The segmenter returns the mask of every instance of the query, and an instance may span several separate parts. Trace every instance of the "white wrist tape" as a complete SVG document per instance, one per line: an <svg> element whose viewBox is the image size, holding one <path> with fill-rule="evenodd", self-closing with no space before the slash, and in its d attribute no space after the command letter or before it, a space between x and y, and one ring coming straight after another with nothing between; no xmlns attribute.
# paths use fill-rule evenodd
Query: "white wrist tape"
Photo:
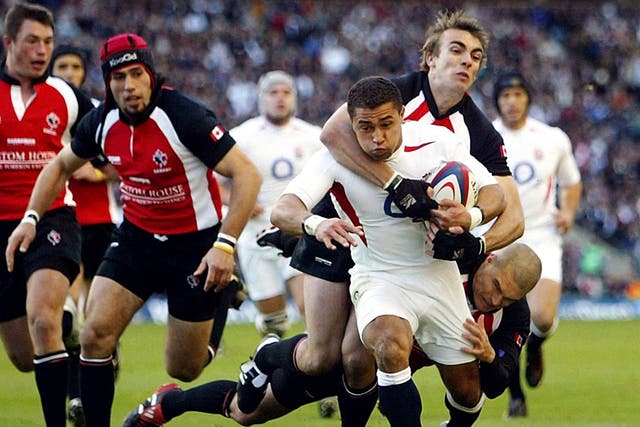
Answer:
<svg viewBox="0 0 640 427"><path fill-rule="evenodd" d="M30 209L25 212L23 219L22 218L21 223L28 223L33 225L36 226L40 219L38 212L32 209Z"/></svg>
<svg viewBox="0 0 640 427"><path fill-rule="evenodd" d="M473 208L469 209L469 213L471 217L471 222L469 230L470 230L476 227L482 223L483 219L483 214L480 208L475 206Z"/></svg>
<svg viewBox="0 0 640 427"><path fill-rule="evenodd" d="M319 215L311 215L303 220L302 224L303 232L308 235L312 236L316 235L317 228L321 222L328 219Z"/></svg>

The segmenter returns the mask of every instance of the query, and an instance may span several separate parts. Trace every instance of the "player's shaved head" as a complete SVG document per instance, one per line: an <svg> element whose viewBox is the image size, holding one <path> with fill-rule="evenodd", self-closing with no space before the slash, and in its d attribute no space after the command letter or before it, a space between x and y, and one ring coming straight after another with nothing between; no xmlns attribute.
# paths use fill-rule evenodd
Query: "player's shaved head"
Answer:
<svg viewBox="0 0 640 427"><path fill-rule="evenodd" d="M526 294L532 289L540 279L541 271L541 262L539 258L531 248L525 244L519 243L514 243L506 248L496 251L498 268L503 269L509 273L522 292Z"/></svg>

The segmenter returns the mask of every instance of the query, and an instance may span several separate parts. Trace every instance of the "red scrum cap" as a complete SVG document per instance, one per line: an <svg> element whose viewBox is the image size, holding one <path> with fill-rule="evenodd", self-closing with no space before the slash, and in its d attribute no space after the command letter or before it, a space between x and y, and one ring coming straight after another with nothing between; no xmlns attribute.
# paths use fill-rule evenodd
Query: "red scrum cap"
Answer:
<svg viewBox="0 0 640 427"><path fill-rule="evenodd" d="M100 52L101 67L105 84L109 84L110 73L119 68L136 63L142 64L150 75L151 78L152 90L155 86L156 76L153 59L151 52L146 41L138 35L131 33L123 33L109 38L103 45Z"/></svg>

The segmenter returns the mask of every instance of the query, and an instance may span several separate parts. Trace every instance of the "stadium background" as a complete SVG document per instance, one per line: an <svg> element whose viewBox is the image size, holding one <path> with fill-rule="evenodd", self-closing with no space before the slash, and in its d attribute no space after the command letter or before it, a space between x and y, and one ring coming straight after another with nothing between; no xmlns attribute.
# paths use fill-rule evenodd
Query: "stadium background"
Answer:
<svg viewBox="0 0 640 427"><path fill-rule="evenodd" d="M213 109L228 129L256 114L256 83L262 72L280 68L295 76L299 92L299 117L321 125L344 99L350 85L365 74L396 75L416 69L426 26L440 9L461 7L481 21L491 34L487 68L481 71L471 95L491 119L496 115L492 96L493 78L500 69L520 67L533 88L531 114L569 133L584 182L584 193L574 229L567 240L564 262L564 294L561 315L566 318L625 318L640 317L640 123L640 8L632 2L551 1L523 2L498 1L487 7L482 2L366 1L268 1L201 0L184 1L52 0L41 2L55 11L57 43L71 43L86 49L92 66L85 87L100 98L104 87L97 57L102 41L118 32L137 32L146 38L154 49L157 68L167 79L167 83L197 98ZM2 16L13 1L4 1L0 7ZM153 307L145 314L155 318Z"/></svg>

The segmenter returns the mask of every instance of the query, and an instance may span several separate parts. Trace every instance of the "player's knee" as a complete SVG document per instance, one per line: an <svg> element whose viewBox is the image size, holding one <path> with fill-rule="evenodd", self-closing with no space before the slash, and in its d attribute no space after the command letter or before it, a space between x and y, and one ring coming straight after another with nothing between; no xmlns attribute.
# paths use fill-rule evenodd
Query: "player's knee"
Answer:
<svg viewBox="0 0 640 427"><path fill-rule="evenodd" d="M33 371L34 367L33 362L33 357L34 357L32 353L9 353L8 356L12 363L19 371L24 373Z"/></svg>
<svg viewBox="0 0 640 427"><path fill-rule="evenodd" d="M363 354L362 352L355 352L343 355L342 363L345 377L349 385L356 388L362 388L370 384L375 380L376 370L375 361L367 350L367 354Z"/></svg>
<svg viewBox="0 0 640 427"><path fill-rule="evenodd" d="M262 334L265 335L272 333L276 334L281 337L289 330L290 326L289 318L286 310L282 310L273 313L265 314L260 313L256 315L255 322L256 329Z"/></svg>
<svg viewBox="0 0 640 427"><path fill-rule="evenodd" d="M47 316L43 313L36 313L29 316L30 331L34 340L39 341L49 341L49 337L60 330L61 326L52 316Z"/></svg>
<svg viewBox="0 0 640 427"><path fill-rule="evenodd" d="M463 382L460 384L456 385L456 387L452 387L449 391L451 398L458 404L464 407L468 408L472 408L476 406L480 403L482 397L482 393L479 386L477 384L469 382Z"/></svg>
<svg viewBox="0 0 640 427"><path fill-rule="evenodd" d="M89 323L85 323L80 332L80 342L83 355L91 357L106 357L112 354L116 347L117 343L118 337L95 328Z"/></svg>
<svg viewBox="0 0 640 427"><path fill-rule="evenodd" d="M166 370L169 376L184 382L190 382L198 378L202 371L204 367L200 367L194 364L183 364L175 365L170 363L166 365Z"/></svg>

